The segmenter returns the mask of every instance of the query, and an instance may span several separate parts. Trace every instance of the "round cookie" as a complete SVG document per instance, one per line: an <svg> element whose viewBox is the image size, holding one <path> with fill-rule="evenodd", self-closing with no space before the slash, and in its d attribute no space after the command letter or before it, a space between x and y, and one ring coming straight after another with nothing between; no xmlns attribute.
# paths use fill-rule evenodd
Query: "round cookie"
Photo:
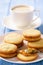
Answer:
<svg viewBox="0 0 43 65"><path fill-rule="evenodd" d="M29 42L27 46L33 48L37 48L38 49L43 48L43 39L38 40L40 41L33 42Z"/></svg>
<svg viewBox="0 0 43 65"><path fill-rule="evenodd" d="M31 61L35 60L38 56L39 55L35 54L29 56L25 56L22 54L18 54L17 57L19 59L22 61Z"/></svg>
<svg viewBox="0 0 43 65"><path fill-rule="evenodd" d="M24 40L31 41L36 41L40 39L41 37L41 32L39 30L33 29L28 29L23 32Z"/></svg>
<svg viewBox="0 0 43 65"><path fill-rule="evenodd" d="M17 55L17 46L12 44L1 43L0 46L0 55L1 57L5 57L8 58L13 57Z"/></svg>
<svg viewBox="0 0 43 65"><path fill-rule="evenodd" d="M37 52L38 52L36 49L32 48L25 48L27 49L19 50L18 56L17 54L17 58L23 61L31 61L37 58L38 56Z"/></svg>
<svg viewBox="0 0 43 65"><path fill-rule="evenodd" d="M14 44L18 46L19 47L21 47L23 44L23 36L20 34L15 32L11 32L7 34L4 38L4 42Z"/></svg>
<svg viewBox="0 0 43 65"><path fill-rule="evenodd" d="M1 43L0 46L0 53L3 53L8 54L13 53L17 51L17 46L12 44Z"/></svg>

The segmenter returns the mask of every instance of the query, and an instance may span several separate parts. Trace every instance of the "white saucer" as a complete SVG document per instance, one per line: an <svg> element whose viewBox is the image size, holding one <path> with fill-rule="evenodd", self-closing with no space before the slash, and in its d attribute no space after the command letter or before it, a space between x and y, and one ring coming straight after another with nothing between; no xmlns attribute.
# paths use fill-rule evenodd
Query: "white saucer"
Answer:
<svg viewBox="0 0 43 65"><path fill-rule="evenodd" d="M5 16L4 22L4 26L9 29L14 30L23 30L29 28L36 28L40 26L41 24L41 20L39 16L33 23L28 26L24 28L19 28L14 24L16 23L11 21L13 21L11 15L6 17ZM37 17L38 16L34 16L33 19Z"/></svg>

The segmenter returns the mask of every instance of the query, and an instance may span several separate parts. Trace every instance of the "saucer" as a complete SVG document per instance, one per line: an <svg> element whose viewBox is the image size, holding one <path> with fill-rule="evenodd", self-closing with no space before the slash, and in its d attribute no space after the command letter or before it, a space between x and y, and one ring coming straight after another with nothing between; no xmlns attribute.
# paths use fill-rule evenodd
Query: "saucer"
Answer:
<svg viewBox="0 0 43 65"><path fill-rule="evenodd" d="M9 16L5 17L4 22L3 21L4 27L5 27L12 30L22 30L30 28L36 28L40 26L41 25L41 21L40 17L37 18L37 17L38 16L33 16L33 18L34 21L29 25L23 28L17 27L14 21L13 23L12 20L13 22L12 17L10 14ZM36 17L37 19L35 20L34 20Z"/></svg>

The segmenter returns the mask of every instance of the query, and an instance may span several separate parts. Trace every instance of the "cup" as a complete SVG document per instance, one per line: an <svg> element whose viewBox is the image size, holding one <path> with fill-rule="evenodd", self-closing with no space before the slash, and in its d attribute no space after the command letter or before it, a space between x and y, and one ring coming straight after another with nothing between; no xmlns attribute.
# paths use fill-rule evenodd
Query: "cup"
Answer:
<svg viewBox="0 0 43 65"><path fill-rule="evenodd" d="M36 17L33 21L33 19L34 12L37 12L37 10L34 10L34 7L29 5L30 6L24 5L18 5L11 8L11 13L13 21L13 22L17 27L21 27L22 28L28 26L35 20L37 19Z"/></svg>

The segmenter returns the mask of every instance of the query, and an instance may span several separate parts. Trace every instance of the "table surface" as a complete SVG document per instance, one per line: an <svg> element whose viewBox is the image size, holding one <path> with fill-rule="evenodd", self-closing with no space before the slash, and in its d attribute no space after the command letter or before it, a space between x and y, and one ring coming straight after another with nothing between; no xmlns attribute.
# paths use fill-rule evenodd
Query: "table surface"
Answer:
<svg viewBox="0 0 43 65"><path fill-rule="evenodd" d="M30 4L28 2L30 1L28 0L22 0L24 1L20 0L16 1L18 0L0 0L0 35L3 35L4 33L4 32L3 19L10 14L10 8L13 6L11 5L21 4L25 4L23 3ZM43 7L42 9L43 4L43 0L33 0L34 2L34 6L37 8L38 8L39 5L40 9L40 16L42 23L42 24L39 28L39 29L42 33L43 35ZM14 65L14 64L8 63L0 59L0 65ZM36 63L30 64L27 65L43 65L43 60L41 61ZM35 5L35 4L36 4L37 5ZM15 64L15 65L16 65L17 64ZM36 7L36 6L37 6L37 7Z"/></svg>

